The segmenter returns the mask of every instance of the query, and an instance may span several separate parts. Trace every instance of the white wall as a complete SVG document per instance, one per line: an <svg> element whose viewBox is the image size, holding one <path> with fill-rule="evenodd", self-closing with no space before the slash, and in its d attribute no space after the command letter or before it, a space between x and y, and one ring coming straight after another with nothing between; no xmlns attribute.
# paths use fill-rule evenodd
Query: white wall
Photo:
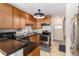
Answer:
<svg viewBox="0 0 79 59"><path fill-rule="evenodd" d="M65 23L66 27L66 55L69 55L67 56L72 55L70 51L71 43L71 26L72 18L76 15L78 11L77 6L78 6L77 2L76 4L75 3L71 4L67 4L66 7L66 25Z"/></svg>
<svg viewBox="0 0 79 59"><path fill-rule="evenodd" d="M60 41L64 40L64 36L63 33L64 35L63 30L63 26L64 16L57 16L53 18L53 39L56 40L62 40Z"/></svg>

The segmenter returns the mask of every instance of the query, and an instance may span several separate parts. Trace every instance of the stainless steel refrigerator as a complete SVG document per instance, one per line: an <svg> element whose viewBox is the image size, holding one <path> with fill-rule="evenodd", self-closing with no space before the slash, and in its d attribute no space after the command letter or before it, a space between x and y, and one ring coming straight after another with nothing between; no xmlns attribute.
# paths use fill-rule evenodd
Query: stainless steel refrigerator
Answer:
<svg viewBox="0 0 79 59"><path fill-rule="evenodd" d="M77 56L79 55L79 15L77 15L72 19L71 28L71 47L70 47L72 55Z"/></svg>

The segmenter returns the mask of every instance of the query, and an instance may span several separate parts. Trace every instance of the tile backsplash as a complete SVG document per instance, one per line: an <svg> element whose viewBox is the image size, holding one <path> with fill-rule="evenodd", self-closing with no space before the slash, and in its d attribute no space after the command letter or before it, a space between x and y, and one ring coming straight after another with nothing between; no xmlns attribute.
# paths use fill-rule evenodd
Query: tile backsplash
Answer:
<svg viewBox="0 0 79 59"><path fill-rule="evenodd" d="M32 29L32 27L30 26L26 26L25 28L19 31L17 31L17 35L21 35L31 33L37 32L38 33L42 33L43 30L49 30L47 31L51 32L51 26L43 26L43 28L41 29Z"/></svg>
<svg viewBox="0 0 79 59"><path fill-rule="evenodd" d="M0 29L0 32L16 32L16 35L24 35L25 34L37 32L38 33L42 33L43 30L49 30L47 31L51 32L51 26L43 26L42 29L32 29L32 27L31 26L27 26L23 29L18 29L20 30L12 29Z"/></svg>
<svg viewBox="0 0 79 59"><path fill-rule="evenodd" d="M10 29L0 29L0 33L5 32L16 32L18 30Z"/></svg>

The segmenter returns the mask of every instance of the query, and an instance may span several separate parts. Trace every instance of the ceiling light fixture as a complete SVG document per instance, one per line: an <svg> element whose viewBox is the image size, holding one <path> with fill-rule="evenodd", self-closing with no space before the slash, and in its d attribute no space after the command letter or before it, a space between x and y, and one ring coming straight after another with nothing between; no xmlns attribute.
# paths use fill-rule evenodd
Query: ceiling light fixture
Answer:
<svg viewBox="0 0 79 59"><path fill-rule="evenodd" d="M34 18L41 19L45 17L45 15L39 11L41 11L42 10L38 9L38 12L34 14Z"/></svg>

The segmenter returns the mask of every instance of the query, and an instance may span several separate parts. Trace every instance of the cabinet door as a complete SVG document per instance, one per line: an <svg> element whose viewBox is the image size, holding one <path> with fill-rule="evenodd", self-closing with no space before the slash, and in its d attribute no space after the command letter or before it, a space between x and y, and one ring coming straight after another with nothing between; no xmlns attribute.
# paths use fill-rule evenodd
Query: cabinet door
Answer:
<svg viewBox="0 0 79 59"><path fill-rule="evenodd" d="M38 23L39 22L40 24L44 23L44 20L43 19L36 19Z"/></svg>
<svg viewBox="0 0 79 59"><path fill-rule="evenodd" d="M50 18L50 16L46 16L43 20L43 23L46 24L50 24L51 23Z"/></svg>
<svg viewBox="0 0 79 59"><path fill-rule="evenodd" d="M12 28L12 7L10 5L6 4L0 4L0 28Z"/></svg>
<svg viewBox="0 0 79 59"><path fill-rule="evenodd" d="M42 27L40 22L38 21L40 20L36 20L36 21L32 27L34 29L41 29Z"/></svg>
<svg viewBox="0 0 79 59"><path fill-rule="evenodd" d="M35 29L41 29L42 27L40 23L37 23L33 25L32 28Z"/></svg>
<svg viewBox="0 0 79 59"><path fill-rule="evenodd" d="M32 25L32 29L36 29L36 22Z"/></svg>
<svg viewBox="0 0 79 59"><path fill-rule="evenodd" d="M42 27L40 23L38 21L36 24L36 29L41 29Z"/></svg>
<svg viewBox="0 0 79 59"><path fill-rule="evenodd" d="M21 19L20 14L20 10L16 8L13 8L13 27L16 28L21 28Z"/></svg>
<svg viewBox="0 0 79 59"><path fill-rule="evenodd" d="M40 47L39 46L33 50L28 56L40 56Z"/></svg>
<svg viewBox="0 0 79 59"><path fill-rule="evenodd" d="M3 25L3 17L2 14L0 14L0 28L3 28L4 25ZM1 12L0 12L1 13Z"/></svg>
<svg viewBox="0 0 79 59"><path fill-rule="evenodd" d="M21 12L21 28L25 28L25 26L26 14L23 12Z"/></svg>
<svg viewBox="0 0 79 59"><path fill-rule="evenodd" d="M28 14L26 14L26 25L33 25L34 23L34 21L32 20L34 20L32 15Z"/></svg>
<svg viewBox="0 0 79 59"><path fill-rule="evenodd" d="M23 48L19 50L14 53L13 52L14 56L23 56Z"/></svg>
<svg viewBox="0 0 79 59"><path fill-rule="evenodd" d="M41 29L42 28L41 24L39 20L37 20L36 23L36 29Z"/></svg>

